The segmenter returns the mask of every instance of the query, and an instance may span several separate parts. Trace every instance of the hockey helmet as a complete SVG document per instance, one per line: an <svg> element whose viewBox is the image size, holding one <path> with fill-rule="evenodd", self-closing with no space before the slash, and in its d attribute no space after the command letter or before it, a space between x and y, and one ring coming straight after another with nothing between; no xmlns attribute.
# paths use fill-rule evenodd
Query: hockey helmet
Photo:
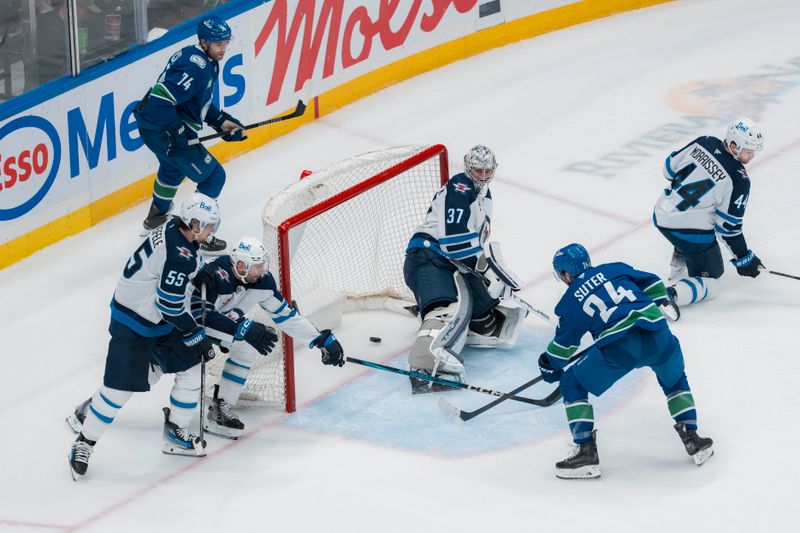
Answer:
<svg viewBox="0 0 800 533"><path fill-rule="evenodd" d="M197 30L198 39L204 40L207 42L220 42L229 41L233 35L230 26L223 20L216 16L210 16L204 18L198 23Z"/></svg>
<svg viewBox="0 0 800 533"><path fill-rule="evenodd" d="M591 260L585 247L577 243L573 243L559 249L556 253L553 259L553 264L554 274L557 280L562 281L562 272L566 272L573 278L577 277L588 269L592 267Z"/></svg>
<svg viewBox="0 0 800 533"><path fill-rule="evenodd" d="M481 145L476 145L470 149L464 157L464 169L468 176L473 180L476 190L480 191L481 188L489 183L493 177L497 166L495 155L488 147ZM476 171L482 171L480 177Z"/></svg>
<svg viewBox="0 0 800 533"><path fill-rule="evenodd" d="M754 121L748 118L739 118L730 124L727 130L725 138L725 143L737 159L743 149L757 151L763 150L764 138L761 129ZM731 147L731 143L736 143L736 148Z"/></svg>
<svg viewBox="0 0 800 533"><path fill-rule="evenodd" d="M262 266L259 277L263 276L267 272L269 265L269 260L267 250L263 243L258 239L251 237L242 237L236 244L230 254L232 267L235 275L243 282L247 282L247 277L251 272L253 266ZM238 262L242 262L245 268L244 274L240 273L236 267Z"/></svg>
<svg viewBox="0 0 800 533"><path fill-rule="evenodd" d="M219 207L215 199L201 193L194 193L183 201L180 211L180 218L183 222L195 235L199 235L204 229L209 229L212 236L217 230L221 220Z"/></svg>

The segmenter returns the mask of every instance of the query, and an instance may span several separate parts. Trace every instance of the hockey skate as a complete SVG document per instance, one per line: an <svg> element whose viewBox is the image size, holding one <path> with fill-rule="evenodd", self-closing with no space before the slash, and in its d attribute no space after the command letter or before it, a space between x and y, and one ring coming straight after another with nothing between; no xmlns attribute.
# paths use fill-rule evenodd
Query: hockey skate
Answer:
<svg viewBox="0 0 800 533"><path fill-rule="evenodd" d="M207 415L203 420L204 428L208 433L221 437L235 440L239 438L243 432L244 426L237 415L232 409L231 404L222 399L218 398L219 386L214 384L214 392L212 401L209 406Z"/></svg>
<svg viewBox="0 0 800 533"><path fill-rule="evenodd" d="M168 216L168 212L162 212L153 204L151 204L148 214L143 223L143 229L142 236L146 236L150 231L163 224L167 221Z"/></svg>
<svg viewBox="0 0 800 533"><path fill-rule="evenodd" d="M196 435L187 429L179 427L169 420L170 413L170 409L166 407L163 410L165 418L162 452L166 454L193 456L205 456L206 442Z"/></svg>
<svg viewBox="0 0 800 533"><path fill-rule="evenodd" d="M682 441L687 452L693 459L696 465L700 466L714 454L713 445L713 440L710 438L705 438L698 436L696 430L687 428L685 423L677 423L674 427Z"/></svg>
<svg viewBox="0 0 800 533"><path fill-rule="evenodd" d="M680 318L680 309L676 302L675 304L676 294L675 287L671 286L666 288L667 296L667 301L658 306L664 316L674 323Z"/></svg>
<svg viewBox="0 0 800 533"><path fill-rule="evenodd" d="M67 417L66 421L74 433L80 433L83 428L83 424L88 413L89 407L91 404L91 398L90 398L75 407L74 412Z"/></svg>
<svg viewBox="0 0 800 533"><path fill-rule="evenodd" d="M208 254L219 254L224 252L227 247L227 242L212 235L203 242L200 245L201 250Z"/></svg>
<svg viewBox="0 0 800 533"><path fill-rule="evenodd" d="M71 473L73 480L77 481L85 475L88 468L89 457L91 456L95 442L87 440L81 433L71 447L69 458Z"/></svg>
<svg viewBox="0 0 800 533"><path fill-rule="evenodd" d="M599 478L601 474L599 467L599 458L596 443L596 431L593 431L591 440L585 442L575 446L569 456L564 460L556 463L556 477L563 479L586 479Z"/></svg>

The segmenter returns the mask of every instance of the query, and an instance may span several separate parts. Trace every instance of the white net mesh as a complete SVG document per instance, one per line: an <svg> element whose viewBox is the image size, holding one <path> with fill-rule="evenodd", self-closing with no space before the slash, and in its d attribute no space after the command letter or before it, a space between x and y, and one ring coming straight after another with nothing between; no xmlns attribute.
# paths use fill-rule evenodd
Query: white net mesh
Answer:
<svg viewBox="0 0 800 533"><path fill-rule="evenodd" d="M374 308L377 302L404 300L413 304L413 295L405 284L402 272L406 245L415 227L422 222L433 196L447 178L445 169L440 168L440 153L446 162L446 148L438 146L407 146L367 153L332 165L293 184L269 200L263 211L264 239L270 258L270 269L285 296L289 292L298 310L320 329L337 325L329 318L318 318L315 313L322 308L334 309L334 314L347 307ZM286 351L291 350L282 339L269 358L259 358L249 376L241 400L265 404L286 405ZM288 250L282 256L280 248L280 226L290 219L304 218L311 215L308 220L288 230ZM284 287L282 274L289 267L290 288ZM256 319L270 324L264 314Z"/></svg>

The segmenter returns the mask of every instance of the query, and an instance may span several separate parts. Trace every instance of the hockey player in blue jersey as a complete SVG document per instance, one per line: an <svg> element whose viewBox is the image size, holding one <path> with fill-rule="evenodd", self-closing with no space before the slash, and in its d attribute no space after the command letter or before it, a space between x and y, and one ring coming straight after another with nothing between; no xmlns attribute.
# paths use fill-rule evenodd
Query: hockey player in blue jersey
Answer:
<svg viewBox="0 0 800 533"><path fill-rule="evenodd" d="M655 226L674 247L670 271L667 282L669 296L679 307L711 298L718 286L718 280L725 270L717 237L721 237L733 256L732 262L741 276L756 277L764 267L761 261L747 245L742 229L744 216L750 193L750 179L745 167L763 147L764 138L760 128L751 119L743 118L735 121L728 127L724 141L712 136L700 137L669 156L665 162L664 175L669 182L656 203L653 217Z"/></svg>
<svg viewBox="0 0 800 533"><path fill-rule="evenodd" d="M187 429L196 409L200 384L199 361L214 357L213 347L204 327L198 324L189 309L191 281L203 263L198 254L199 243L215 232L221 222L216 200L196 192L183 202L178 216L151 231L129 259L118 282L111 304L110 339L107 355L103 383L85 406L85 418L80 426L75 425L72 415L67 422L81 432L71 448L69 458L73 479L78 480L86 473L90 456L96 443L134 392L148 392L152 383L162 373L175 373L175 382L170 395L170 407L164 409L165 419L163 452L173 454L201 456L205 454L205 442ZM180 349L174 347L177 342L183 345Z"/></svg>
<svg viewBox="0 0 800 533"><path fill-rule="evenodd" d="M489 186L497 167L495 155L489 148L477 144L464 156L464 172L454 175L434 196L423 223L415 229L407 247L404 268L405 282L414 294L422 321L417 339L409 355L409 365L412 370L441 375L445 378L460 381L465 380L465 370L458 354L465 344L486 347L496 346L500 343L514 344L520 323L526 314L520 307L504 305L500 297L507 286L492 267L501 258L495 253L494 261L488 261L490 247L487 243L490 232L492 212L492 198ZM453 261L458 261L481 274L465 274L471 305L468 328L448 339L448 350L433 350L430 346L448 334L445 327L459 312L460 304L455 276L460 276ZM412 378L412 393L439 389Z"/></svg>
<svg viewBox="0 0 800 533"><path fill-rule="evenodd" d="M308 346L321 349L323 365L344 366L345 358L342 347L332 332L326 328L320 331L309 321L292 308L279 291L273 275L268 271L269 261L266 246L256 238L244 237L238 241L229 254L222 256L207 264L195 279L195 284L204 283L209 287L206 297L213 310L229 317L227 322L221 321L209 327L208 335L222 341L222 345L231 349L221 373L220 382L215 388L213 399L204 422L206 431L227 438L237 439L244 430L244 425L232 409L236 404L259 354L268 355L268 351L259 351L256 344L245 345L239 341L272 329L243 316L257 306L265 311L273 323L289 335ZM193 309L199 305L199 294L195 291Z"/></svg>
<svg viewBox="0 0 800 533"><path fill-rule="evenodd" d="M247 138L241 122L211 103L219 73L219 63L226 53L231 37L231 30L226 22L212 15L202 20L197 27L198 43L183 48L171 57L157 82L148 92L137 107L135 113L141 138L158 159L159 166L153 190L152 204L143 225L147 232L165 222L174 197L185 176L197 183L197 191L215 199L220 195L226 178L224 169L202 144L189 145L189 141L197 138L205 122L218 132L226 132L221 138L226 141L241 141ZM220 252L226 248L226 242L212 235L208 241L201 243L202 249L211 252Z"/></svg>
<svg viewBox="0 0 800 533"><path fill-rule="evenodd" d="M554 338L539 359L540 370L545 382L559 382L575 447L565 460L556 463L556 476L565 479L594 478L600 476L593 409L588 400L588 393L599 397L621 378L636 368L651 367L667 399L668 409L675 422L675 427L688 453L699 466L713 454L713 440L697 436L697 416L693 398L684 370L684 361L679 342L672 334L658 306L668 299L663 281L653 274L636 270L624 263L614 263L592 266L588 252L582 245L573 243L558 250L553 259L554 276L569 286L554 310L559 320ZM577 352L582 338L588 331L595 342L574 365L564 370L570 360Z"/></svg>

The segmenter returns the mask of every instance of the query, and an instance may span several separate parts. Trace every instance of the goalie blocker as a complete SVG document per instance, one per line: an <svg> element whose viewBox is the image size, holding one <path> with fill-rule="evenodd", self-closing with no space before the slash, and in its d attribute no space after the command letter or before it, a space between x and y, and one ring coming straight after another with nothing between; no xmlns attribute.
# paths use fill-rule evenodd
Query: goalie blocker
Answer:
<svg viewBox="0 0 800 533"><path fill-rule="evenodd" d="M442 257L425 257L426 262L435 259L438 269L429 269L428 274L433 274L434 280L426 279L425 287L434 287L441 303L424 313L416 341L409 355L409 366L414 371L423 372L455 381L464 382L466 377L461 352L465 345L486 348L502 345L515 345L520 325L528 313L510 298L512 292L519 289L521 284L504 264L498 243L492 242L487 245L476 266L480 276L474 274L461 274L450 261ZM410 377L413 393L440 391L454 389ZM428 250L415 250L410 254L435 254ZM434 285L433 280L443 281ZM445 271L447 278L440 274Z"/></svg>

